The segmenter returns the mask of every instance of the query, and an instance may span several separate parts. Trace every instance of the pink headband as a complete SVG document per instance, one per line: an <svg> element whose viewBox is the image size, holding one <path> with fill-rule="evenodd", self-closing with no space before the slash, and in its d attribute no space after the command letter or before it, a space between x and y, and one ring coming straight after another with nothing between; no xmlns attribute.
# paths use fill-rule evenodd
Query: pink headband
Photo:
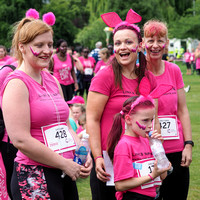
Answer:
<svg viewBox="0 0 200 200"><path fill-rule="evenodd" d="M133 23L137 23L141 21L142 19L142 17L134 11L131 9L130 9L127 14L126 19L125 21L122 21L118 14L116 12L112 12L106 13L101 15L102 20L104 21L107 26L115 28L113 32L114 33L115 33L118 27L123 25L128 26L130 26L138 32L140 32L140 28L136 25Z"/></svg>
<svg viewBox="0 0 200 200"><path fill-rule="evenodd" d="M53 26L55 23L56 19L55 15L51 12L47 12L49 13L45 13L42 18L43 18L43 21L47 24L51 26ZM30 18L39 19L39 12L37 10L30 8L31 9L27 10L26 15L27 18Z"/></svg>
<svg viewBox="0 0 200 200"><path fill-rule="evenodd" d="M140 83L139 87L139 91L141 95L131 104L131 108L128 114L128 116L135 106L136 107L139 103L144 102L149 100L153 104L154 104L153 99L157 99L158 98L164 94L172 89L172 85L162 84L158 85L150 94L151 89L151 85L148 78L144 77L143 77Z"/></svg>

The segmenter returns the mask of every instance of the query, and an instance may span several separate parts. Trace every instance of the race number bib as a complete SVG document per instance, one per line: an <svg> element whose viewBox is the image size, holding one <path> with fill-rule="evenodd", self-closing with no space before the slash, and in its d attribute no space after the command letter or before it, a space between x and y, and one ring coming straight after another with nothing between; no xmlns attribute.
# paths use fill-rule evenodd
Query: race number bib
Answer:
<svg viewBox="0 0 200 200"><path fill-rule="evenodd" d="M158 116L160 124L161 130L161 134L164 140L170 140L179 139L179 133L178 128L177 117L174 115L166 115L162 116Z"/></svg>
<svg viewBox="0 0 200 200"><path fill-rule="evenodd" d="M69 130L66 123L64 122L60 123L57 123L46 126L41 127L46 147L47 146L55 152L60 153L62 153L68 151L73 150L76 148L76 144L74 139Z"/></svg>
<svg viewBox="0 0 200 200"><path fill-rule="evenodd" d="M92 75L93 73L93 69L91 68L85 68L85 75Z"/></svg>
<svg viewBox="0 0 200 200"><path fill-rule="evenodd" d="M133 164L134 169L136 169L138 176L139 177L147 176L148 174L152 173L154 166L155 159L153 158L147 158L149 159L138 160L140 161L135 161ZM142 185L141 184L141 189L145 189L147 188L154 187L156 185L161 185L161 181L159 176L157 177L153 180Z"/></svg>

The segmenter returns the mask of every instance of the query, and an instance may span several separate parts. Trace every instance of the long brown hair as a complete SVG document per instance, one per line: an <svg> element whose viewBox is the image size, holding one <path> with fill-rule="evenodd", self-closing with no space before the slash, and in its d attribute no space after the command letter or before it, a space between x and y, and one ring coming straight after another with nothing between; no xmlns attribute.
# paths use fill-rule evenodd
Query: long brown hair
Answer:
<svg viewBox="0 0 200 200"><path fill-rule="evenodd" d="M131 115L136 113L138 109L145 108L154 107L154 105L150 100L142 101L139 103L131 110L131 106L134 101L139 97L136 96L132 97L131 97L126 100L123 105L122 110L121 112L116 114L114 117L114 119L112 127L107 138L107 152L112 162L114 157L114 152L115 148L119 141L121 137L122 133L122 121L125 117L125 115L129 114Z"/></svg>

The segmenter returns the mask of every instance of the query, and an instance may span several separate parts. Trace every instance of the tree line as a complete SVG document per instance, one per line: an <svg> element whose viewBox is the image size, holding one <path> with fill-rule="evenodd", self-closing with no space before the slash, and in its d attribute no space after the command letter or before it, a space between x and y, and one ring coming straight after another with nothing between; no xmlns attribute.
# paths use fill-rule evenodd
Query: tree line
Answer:
<svg viewBox="0 0 200 200"><path fill-rule="evenodd" d="M101 20L100 15L106 12L117 12L122 19L125 20L127 12L131 8L142 16L142 21L137 25L141 28L146 21L150 19L158 19L164 21L168 24L169 32L169 38L186 38L188 37L200 39L200 0L127 0L125 1L117 0L45 0L0 0L0 44L5 45L8 49L11 45L13 29L13 25L24 17L26 12L30 8L35 8L40 14L40 19L45 12L53 12L56 17L56 22L53 27L54 33L54 41L62 38L67 41L69 46L80 45L89 47L90 49L94 48L95 43L100 40L106 45L106 36L104 31L105 25L103 21Z"/></svg>

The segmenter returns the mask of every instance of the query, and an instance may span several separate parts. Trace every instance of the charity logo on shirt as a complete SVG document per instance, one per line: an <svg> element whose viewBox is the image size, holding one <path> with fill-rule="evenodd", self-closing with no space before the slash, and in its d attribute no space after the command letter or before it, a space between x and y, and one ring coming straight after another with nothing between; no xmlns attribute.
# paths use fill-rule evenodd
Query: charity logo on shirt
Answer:
<svg viewBox="0 0 200 200"><path fill-rule="evenodd" d="M64 68L60 69L59 68L60 79L63 80L68 79L70 75L70 67L67 67L67 64L63 64L62 67Z"/></svg>

